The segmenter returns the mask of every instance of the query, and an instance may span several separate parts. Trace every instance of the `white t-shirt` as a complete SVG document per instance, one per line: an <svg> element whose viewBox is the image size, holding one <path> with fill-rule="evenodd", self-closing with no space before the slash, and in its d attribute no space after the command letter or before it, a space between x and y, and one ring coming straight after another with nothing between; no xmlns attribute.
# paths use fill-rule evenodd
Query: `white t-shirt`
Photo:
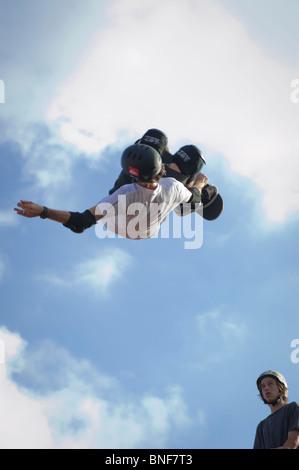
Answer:
<svg viewBox="0 0 299 470"><path fill-rule="evenodd" d="M191 196L190 191L181 183L173 178L162 178L159 182L157 188L153 190L142 187L138 183L134 183L122 186L117 191L101 200L97 207L96 213L104 216L101 221L109 230L123 237L134 239L139 239L152 238L156 236L162 223L170 212L181 203L188 202Z"/></svg>

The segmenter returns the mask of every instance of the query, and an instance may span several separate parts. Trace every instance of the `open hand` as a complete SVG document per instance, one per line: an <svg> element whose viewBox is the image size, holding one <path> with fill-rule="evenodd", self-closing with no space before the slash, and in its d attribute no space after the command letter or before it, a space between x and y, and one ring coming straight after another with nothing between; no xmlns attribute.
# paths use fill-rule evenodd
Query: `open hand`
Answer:
<svg viewBox="0 0 299 470"><path fill-rule="evenodd" d="M17 205L17 208L13 208L17 213L18 214L28 218L31 218L36 217L41 215L44 209L44 207L39 205L35 203L34 202L21 200Z"/></svg>

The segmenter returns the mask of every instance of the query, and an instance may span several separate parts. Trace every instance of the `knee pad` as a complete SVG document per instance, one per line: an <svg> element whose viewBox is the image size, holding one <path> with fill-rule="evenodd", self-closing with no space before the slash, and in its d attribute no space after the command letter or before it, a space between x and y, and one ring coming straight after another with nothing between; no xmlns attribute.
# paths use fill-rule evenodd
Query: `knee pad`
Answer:
<svg viewBox="0 0 299 470"><path fill-rule="evenodd" d="M137 143L139 143L147 145L154 148L154 149L158 151L161 156L166 149L168 144L168 140L166 134L161 131L157 129L149 129Z"/></svg>
<svg viewBox="0 0 299 470"><path fill-rule="evenodd" d="M190 180L198 173L199 173L206 162L200 150L194 145L185 145L178 150L173 156L173 162L177 164L182 174L188 176Z"/></svg>

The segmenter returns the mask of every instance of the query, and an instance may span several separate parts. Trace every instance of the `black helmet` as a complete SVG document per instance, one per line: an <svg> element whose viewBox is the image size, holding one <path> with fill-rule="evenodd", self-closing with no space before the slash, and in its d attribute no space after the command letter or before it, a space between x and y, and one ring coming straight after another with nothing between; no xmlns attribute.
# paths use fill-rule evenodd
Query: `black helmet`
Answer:
<svg viewBox="0 0 299 470"><path fill-rule="evenodd" d="M143 181L145 182L150 181L158 175L162 169L162 159L158 151L151 147L147 145L143 144L135 144L130 146L123 152L121 160L121 165L124 171L135 179L139 181Z"/></svg>

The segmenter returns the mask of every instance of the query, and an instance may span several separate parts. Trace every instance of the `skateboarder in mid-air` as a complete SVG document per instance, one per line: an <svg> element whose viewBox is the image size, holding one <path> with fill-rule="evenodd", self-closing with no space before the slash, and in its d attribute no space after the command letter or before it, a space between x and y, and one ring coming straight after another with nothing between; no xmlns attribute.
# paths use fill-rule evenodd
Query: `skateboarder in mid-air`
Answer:
<svg viewBox="0 0 299 470"><path fill-rule="evenodd" d="M208 184L208 178L200 172L205 162L198 148L192 145L184 146L176 154L171 155L167 148L167 138L164 133L156 129L150 129L143 137L124 151L121 160L122 171L109 194L96 205L81 213L61 210L50 209L30 201L21 200L15 209L18 214L28 218L38 217L45 218L61 223L75 233L81 233L86 229L96 224L99 220L104 219L108 229L124 237L138 239L151 238L156 236L162 223L170 212L174 210L180 215L185 215L187 203L189 212L196 210L199 205L203 205L203 217L212 221L220 215L223 205L222 199L216 187ZM139 212L138 220L139 228L137 238L136 231L127 229L136 217L136 207Z"/></svg>
<svg viewBox="0 0 299 470"><path fill-rule="evenodd" d="M189 189L193 187L196 177L206 163L201 151L194 145L186 145L180 148L175 154L171 154L168 147L168 140L166 134L157 129L149 129L137 143L143 143L151 146L157 150L161 156L165 169L164 176L176 179ZM202 212L204 219L209 220L214 220L219 217L223 209L223 201L216 186L207 183L201 190L201 197L200 201L203 205ZM127 168L122 170L112 189L108 192L111 194L123 185L131 183L135 179L135 175L131 174ZM175 211L178 215L183 215L183 209L185 214L195 210L194 205L189 205L189 211L186 204L180 204Z"/></svg>

